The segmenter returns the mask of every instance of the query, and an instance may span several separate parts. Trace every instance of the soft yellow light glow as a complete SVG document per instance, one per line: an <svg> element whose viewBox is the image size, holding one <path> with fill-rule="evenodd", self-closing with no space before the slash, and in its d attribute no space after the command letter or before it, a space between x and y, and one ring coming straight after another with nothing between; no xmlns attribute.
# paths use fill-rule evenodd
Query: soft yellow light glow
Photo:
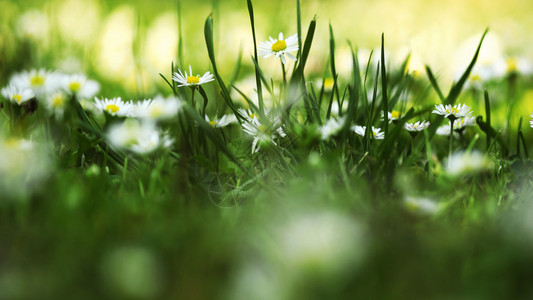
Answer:
<svg viewBox="0 0 533 300"><path fill-rule="evenodd" d="M145 36L146 40L144 47L145 54L148 67L154 71L153 74L163 73L167 72L171 61L175 61L176 57L178 40L177 24L177 20L174 12L169 12L161 15L157 16L148 29Z"/></svg>
<svg viewBox="0 0 533 300"><path fill-rule="evenodd" d="M123 83L128 88L135 88L135 63L132 51L132 47L134 35L134 21L135 17L133 8L129 6L121 6L116 9L110 14L106 20L101 33L96 52L97 54L93 62L95 66L102 76L110 80Z"/></svg>
<svg viewBox="0 0 533 300"><path fill-rule="evenodd" d="M80 43L85 43L90 42L99 29L100 21L100 7L98 2L94 0L63 0L59 5L57 10L56 19L59 26L59 31L66 39Z"/></svg>

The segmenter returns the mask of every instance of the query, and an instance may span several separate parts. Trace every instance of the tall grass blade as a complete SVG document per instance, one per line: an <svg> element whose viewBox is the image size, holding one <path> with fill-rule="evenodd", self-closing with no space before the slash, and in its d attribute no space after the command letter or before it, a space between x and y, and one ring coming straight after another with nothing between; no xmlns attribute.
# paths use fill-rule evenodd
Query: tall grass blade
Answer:
<svg viewBox="0 0 533 300"><path fill-rule="evenodd" d="M387 78L385 58L384 45L384 33L382 33L381 40L381 75L382 97L382 107L384 122L383 129L385 133L386 137L388 133L388 111L387 84Z"/></svg>
<svg viewBox="0 0 533 300"><path fill-rule="evenodd" d="M264 105L263 101L261 81L259 72L258 67L258 61L257 44L255 30L254 17L252 1L251 0L247 0L248 11L249 13L251 25L253 39L254 49L254 64L256 67L255 71L256 77L256 81L257 91L258 97L259 111L261 115L264 115Z"/></svg>

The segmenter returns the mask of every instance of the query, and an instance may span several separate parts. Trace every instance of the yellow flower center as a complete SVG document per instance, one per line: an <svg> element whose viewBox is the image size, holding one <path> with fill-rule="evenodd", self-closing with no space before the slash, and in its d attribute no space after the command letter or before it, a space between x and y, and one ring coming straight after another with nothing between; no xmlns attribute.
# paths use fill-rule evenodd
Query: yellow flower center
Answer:
<svg viewBox="0 0 533 300"><path fill-rule="evenodd" d="M480 76L476 74L477 75L474 75L470 76L470 80L475 82L479 82L481 81L481 77Z"/></svg>
<svg viewBox="0 0 533 300"><path fill-rule="evenodd" d="M162 107L154 106L156 107L152 107L150 111L150 116L153 118L157 118L164 114L163 113L164 111L160 108Z"/></svg>
<svg viewBox="0 0 533 300"><path fill-rule="evenodd" d="M186 80L187 82L187 84L198 84L200 79L199 78L198 76L188 76Z"/></svg>
<svg viewBox="0 0 533 300"><path fill-rule="evenodd" d="M17 101L15 102L20 103L22 98L21 95L17 94L16 94L12 96L12 100Z"/></svg>
<svg viewBox="0 0 533 300"><path fill-rule="evenodd" d="M377 134L374 130L372 133L374 137L378 135Z"/></svg>
<svg viewBox="0 0 533 300"><path fill-rule="evenodd" d="M457 108L453 107L452 106L451 111L450 113L450 109L446 108L446 113L457 114L459 112Z"/></svg>
<svg viewBox="0 0 533 300"><path fill-rule="evenodd" d="M324 81L324 89L329 90L331 90L333 87L334 83L334 79L332 78L326 78Z"/></svg>
<svg viewBox="0 0 533 300"><path fill-rule="evenodd" d="M33 86L42 86L44 84L45 80L44 76L36 75L32 77L31 76L30 83Z"/></svg>
<svg viewBox="0 0 533 300"><path fill-rule="evenodd" d="M218 124L218 121L216 120L212 120L211 122L210 120L210 125L214 126Z"/></svg>
<svg viewBox="0 0 533 300"><path fill-rule="evenodd" d="M81 83L79 82L71 82L68 87L69 87L69 90L73 92L78 92L81 88Z"/></svg>
<svg viewBox="0 0 533 300"><path fill-rule="evenodd" d="M287 48L287 45L285 41L284 40L280 40L276 42L272 45L272 51L276 52L284 50Z"/></svg>
<svg viewBox="0 0 533 300"><path fill-rule="evenodd" d="M250 119L253 119L257 117L257 114L256 113L252 113L249 115Z"/></svg>
<svg viewBox="0 0 533 300"><path fill-rule="evenodd" d="M391 117L393 118L397 118L396 119L400 117L400 112L396 111L392 111L391 113Z"/></svg>
<svg viewBox="0 0 533 300"><path fill-rule="evenodd" d="M509 73L516 72L518 68L517 65L517 61L513 58L509 58L506 60L507 68L507 72Z"/></svg>
<svg viewBox="0 0 533 300"><path fill-rule="evenodd" d="M261 132L265 132L266 130L266 126L262 125L258 126L258 128Z"/></svg>
<svg viewBox="0 0 533 300"><path fill-rule="evenodd" d="M115 113L119 111L119 107L117 105L113 104L108 104L105 108L106 111L113 113Z"/></svg>
<svg viewBox="0 0 533 300"><path fill-rule="evenodd" d="M60 94L55 96L54 96L52 100L52 106L57 108L58 107L62 107L66 99L64 95Z"/></svg>

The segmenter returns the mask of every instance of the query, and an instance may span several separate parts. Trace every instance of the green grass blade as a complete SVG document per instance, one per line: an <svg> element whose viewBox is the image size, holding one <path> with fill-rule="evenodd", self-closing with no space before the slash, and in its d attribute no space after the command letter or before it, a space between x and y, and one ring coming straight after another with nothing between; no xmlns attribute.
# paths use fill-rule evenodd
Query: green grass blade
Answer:
<svg viewBox="0 0 533 300"><path fill-rule="evenodd" d="M223 153L243 171L248 172L237 159L229 150L226 146L226 144L218 134L214 128L206 123L205 119L198 114L189 104L185 103L183 106L183 108L187 114L191 117L192 120L196 121L199 127L206 137L210 139L213 143L217 150Z"/></svg>
<svg viewBox="0 0 533 300"><path fill-rule="evenodd" d="M485 90L484 93L485 112L486 124L489 126L491 126L491 115L490 100L489 96L488 91ZM488 135L486 135L486 143L487 151L489 150L491 143L491 137Z"/></svg>
<svg viewBox="0 0 533 300"><path fill-rule="evenodd" d="M388 133L388 113L389 109L388 109L387 86L387 78L385 58L384 47L384 34L382 34L381 41L381 75L382 97L382 107L384 123L383 128L385 135L386 137Z"/></svg>
<svg viewBox="0 0 533 300"><path fill-rule="evenodd" d="M256 81L258 97L258 102L261 116L262 115L264 115L264 105L263 101L261 81L258 66L258 60L257 43L255 31L254 17L252 1L251 0L247 0L248 11L249 13L251 25L253 39L254 49L254 56L253 60L256 67L255 71L256 77Z"/></svg>
<svg viewBox="0 0 533 300"><path fill-rule="evenodd" d="M483 34L481 38L475 53L469 65L465 71L462 75L457 83L453 84L447 96L445 104L453 105L460 94L462 89L472 70L476 62L484 39L489 29L486 29Z"/></svg>
<svg viewBox="0 0 533 300"><path fill-rule="evenodd" d="M330 38L329 42L330 50L330 65L332 77L334 78L334 84L332 92L337 95L337 98L338 102L340 98L337 80L338 79L336 70L335 61L335 42L334 35L331 23L329 25L329 32Z"/></svg>
<svg viewBox="0 0 533 300"><path fill-rule="evenodd" d="M430 82L433 88L437 94L442 103L445 103L446 100L438 84L436 79L433 74L430 67L426 65L425 68L427 74Z"/></svg>
<svg viewBox="0 0 533 300"><path fill-rule="evenodd" d="M237 118L243 120L244 118L237 109L231 99L230 94L220 75L218 71L214 53L213 32L213 19L211 15L209 15L206 20L204 27L204 34L207 48L209 57L213 68L213 72L218 83L221 89L221 92L224 99Z"/></svg>
<svg viewBox="0 0 533 300"><path fill-rule="evenodd" d="M301 9L300 0L296 0L297 20L297 27L298 43L298 47L297 58L299 61L302 55L302 44L301 40L302 36L302 28L301 13ZM298 66L299 65L295 63L293 69L293 74L294 74Z"/></svg>

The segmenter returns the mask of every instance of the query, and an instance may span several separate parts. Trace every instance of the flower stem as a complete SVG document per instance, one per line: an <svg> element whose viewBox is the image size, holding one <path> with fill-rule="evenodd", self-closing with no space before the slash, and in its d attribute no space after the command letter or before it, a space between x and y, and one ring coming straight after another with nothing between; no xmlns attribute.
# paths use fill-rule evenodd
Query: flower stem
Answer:
<svg viewBox="0 0 533 300"><path fill-rule="evenodd" d="M195 108L196 110L195 99L195 88L191 88L192 92L191 104L194 110Z"/></svg>
<svg viewBox="0 0 533 300"><path fill-rule="evenodd" d="M283 83L282 87L280 91L280 98L281 96L285 90L286 86L286 74L285 65L281 61L280 59L281 66L283 77Z"/></svg>
<svg viewBox="0 0 533 300"><path fill-rule="evenodd" d="M454 118L450 118L450 127L449 144L449 149L448 160L449 162L452 155L453 147L453 127L455 119Z"/></svg>

